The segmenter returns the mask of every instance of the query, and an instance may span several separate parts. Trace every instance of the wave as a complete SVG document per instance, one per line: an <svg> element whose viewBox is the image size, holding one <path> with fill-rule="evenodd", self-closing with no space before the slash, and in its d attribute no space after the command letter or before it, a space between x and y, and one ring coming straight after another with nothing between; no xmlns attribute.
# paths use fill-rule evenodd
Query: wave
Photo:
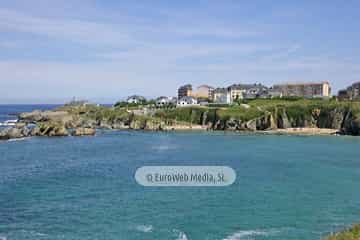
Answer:
<svg viewBox="0 0 360 240"><path fill-rule="evenodd" d="M0 234L0 240L6 240L8 239L4 236L1 236Z"/></svg>
<svg viewBox="0 0 360 240"><path fill-rule="evenodd" d="M238 231L230 235L223 239L224 240L236 240L247 239L251 239L251 237L258 236L268 236L273 235L279 232L279 231L275 229L272 229L268 230L246 230Z"/></svg>
<svg viewBox="0 0 360 240"><path fill-rule="evenodd" d="M12 119L14 120L7 120L3 122L0 122L0 126L15 126L18 120L16 119Z"/></svg>
<svg viewBox="0 0 360 240"><path fill-rule="evenodd" d="M24 137L22 138L15 138L7 140L7 142L20 141L26 140L27 139L31 137Z"/></svg>
<svg viewBox="0 0 360 240"><path fill-rule="evenodd" d="M148 233L153 231L153 226L151 225L139 225L136 227L136 231L137 229L138 231Z"/></svg>
<svg viewBox="0 0 360 240"><path fill-rule="evenodd" d="M178 148L176 145L160 145L156 146L153 146L152 149L154 150L161 151L174 150Z"/></svg>
<svg viewBox="0 0 360 240"><path fill-rule="evenodd" d="M176 240L188 240L188 239L185 233L179 230L175 229L173 229L173 231L176 236Z"/></svg>

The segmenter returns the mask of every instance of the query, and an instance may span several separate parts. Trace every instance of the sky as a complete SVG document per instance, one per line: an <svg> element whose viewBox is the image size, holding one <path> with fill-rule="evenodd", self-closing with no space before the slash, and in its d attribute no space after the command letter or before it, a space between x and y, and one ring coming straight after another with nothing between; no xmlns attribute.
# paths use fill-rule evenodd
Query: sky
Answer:
<svg viewBox="0 0 360 240"><path fill-rule="evenodd" d="M167 96L176 96L177 88L181 85L189 83L195 86L206 84L216 87L225 87L234 83L262 83L269 86L275 83L327 81L331 83L333 94L360 79L360 1L321 1L257 0L247 1L213 0L149 1L106 0L101 1L87 0L0 0L0 104L17 103L63 103L75 97L101 103L112 103L137 93L146 97Z"/></svg>

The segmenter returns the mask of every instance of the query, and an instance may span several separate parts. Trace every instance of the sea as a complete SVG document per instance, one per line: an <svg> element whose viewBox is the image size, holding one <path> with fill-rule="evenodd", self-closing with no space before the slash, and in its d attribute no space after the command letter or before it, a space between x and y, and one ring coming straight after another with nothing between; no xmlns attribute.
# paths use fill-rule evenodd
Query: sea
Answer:
<svg viewBox="0 0 360 240"><path fill-rule="evenodd" d="M305 240L320 239L326 235L349 226L360 221L360 159L359 155L360 137L340 136L283 136L227 133L223 132L159 132L98 130L95 137L36 137L0 142L0 240L46 239L57 240L91 240L95 239L134 240ZM237 177L233 185L221 187L145 187L137 183L134 178L135 170L143 166L229 166L235 170ZM35 109L50 109L49 105L9 105L0 107L1 120L13 119L13 113Z"/></svg>

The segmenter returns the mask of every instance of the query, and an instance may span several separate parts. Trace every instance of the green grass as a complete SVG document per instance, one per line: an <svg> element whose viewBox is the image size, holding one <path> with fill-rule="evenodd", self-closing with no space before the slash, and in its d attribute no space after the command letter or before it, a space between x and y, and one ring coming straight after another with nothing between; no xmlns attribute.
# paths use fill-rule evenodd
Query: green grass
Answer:
<svg viewBox="0 0 360 240"><path fill-rule="evenodd" d="M186 122L190 122L196 124L200 124L202 120L202 117L204 113L209 111L209 108L205 107L180 107L182 108L168 109L163 109L159 110L155 113L155 117L157 117L166 121L175 120L175 121Z"/></svg>
<svg viewBox="0 0 360 240"><path fill-rule="evenodd" d="M234 119L244 121L248 121L255 118L261 117L266 112L263 110L258 109L260 108L254 107L246 108L242 106L234 106L232 107L219 109L216 111L217 119L223 120Z"/></svg>
<svg viewBox="0 0 360 240"><path fill-rule="evenodd" d="M360 238L360 224L354 224L351 228L344 230L329 236L328 236L322 239L324 240L359 240Z"/></svg>
<svg viewBox="0 0 360 240"><path fill-rule="evenodd" d="M111 121L115 119L124 119L129 118L131 114L127 112L128 111L124 108L110 108L101 106L89 105L87 106L65 106L58 108L58 110L67 111L72 114L81 116L82 117L86 119L103 120L107 120Z"/></svg>
<svg viewBox="0 0 360 240"><path fill-rule="evenodd" d="M328 100L316 99L307 99L295 98L293 99L258 99L243 101L249 108L239 105L223 106L212 106L208 107L202 106L197 106L166 109L158 109L155 113L154 118L157 118L168 123L179 122L185 122L195 124L201 124L205 113L207 116L207 121L213 122L219 120L223 120L234 119L244 121L248 121L265 115L272 112L275 118L284 111L287 113L288 117L296 121L302 122L311 119L311 115L315 109L319 109L323 112L330 111L335 109L344 110L351 109L356 117L360 120L360 101L344 101L338 102L332 99ZM57 110L63 110L80 116L84 118L99 120L107 120L111 121L116 119L125 120L134 117L126 110L133 110L142 108L140 107L132 107L128 109L119 107L113 108L101 107L103 106L88 105L90 106L81 106L71 107L67 106L61 107Z"/></svg>
<svg viewBox="0 0 360 240"><path fill-rule="evenodd" d="M346 110L350 108L352 109L354 114L360 119L360 102L338 102L332 99L327 100L319 99L307 99L295 98L293 99L261 99L249 100L243 103L248 104L249 108L239 105L233 105L225 107L187 107L172 109L161 109L156 112L156 116L167 121L173 120L200 124L202 120L202 116L206 112L208 121L223 120L234 119L244 121L248 121L265 115L272 112L276 118L279 114L285 111L289 118L299 122L303 122L310 119L314 110L319 109L323 111L331 111L336 108L340 110Z"/></svg>

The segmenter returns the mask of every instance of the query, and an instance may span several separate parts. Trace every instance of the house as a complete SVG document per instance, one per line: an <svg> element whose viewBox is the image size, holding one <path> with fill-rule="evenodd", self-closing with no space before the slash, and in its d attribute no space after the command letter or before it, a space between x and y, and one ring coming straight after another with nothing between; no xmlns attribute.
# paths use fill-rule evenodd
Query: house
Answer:
<svg viewBox="0 0 360 240"><path fill-rule="evenodd" d="M228 87L228 91L230 94L230 98L231 102L238 100L243 98L243 94L246 90L244 85L242 84L234 84Z"/></svg>
<svg viewBox="0 0 360 240"><path fill-rule="evenodd" d="M197 105L197 100L194 98L189 96L185 96L181 98L177 101L177 106L180 107L192 105Z"/></svg>
<svg viewBox="0 0 360 240"><path fill-rule="evenodd" d="M288 97L292 97L292 96L308 98L325 97L330 97L331 88L330 87L329 82L324 81L326 82L320 82L298 83L294 83L274 84L273 89L277 91L282 93L283 96Z"/></svg>
<svg viewBox="0 0 360 240"><path fill-rule="evenodd" d="M227 88L215 88L213 92L213 99L214 103L223 104L230 104L231 102L230 93L229 93Z"/></svg>
<svg viewBox="0 0 360 240"><path fill-rule="evenodd" d="M245 87L245 91L243 94L243 98L246 99L266 98L269 98L269 88L261 84L254 84L251 86L252 85L247 85L249 86Z"/></svg>
<svg viewBox="0 0 360 240"><path fill-rule="evenodd" d="M158 98L157 98L155 102L156 107L166 107L175 106L177 102L177 99L173 97L170 97L162 96Z"/></svg>
<svg viewBox="0 0 360 240"><path fill-rule="evenodd" d="M138 104L145 103L146 101L145 97L144 97L137 95L131 95L133 96L129 96L127 99L127 103L132 104Z"/></svg>
<svg viewBox="0 0 360 240"><path fill-rule="evenodd" d="M206 85L202 85L198 87L197 86L196 96L197 98L212 99L213 99L213 94L214 88L210 86Z"/></svg>
<svg viewBox="0 0 360 240"><path fill-rule="evenodd" d="M186 96L192 96L192 86L191 84L187 84L178 88L178 99L179 99Z"/></svg>

